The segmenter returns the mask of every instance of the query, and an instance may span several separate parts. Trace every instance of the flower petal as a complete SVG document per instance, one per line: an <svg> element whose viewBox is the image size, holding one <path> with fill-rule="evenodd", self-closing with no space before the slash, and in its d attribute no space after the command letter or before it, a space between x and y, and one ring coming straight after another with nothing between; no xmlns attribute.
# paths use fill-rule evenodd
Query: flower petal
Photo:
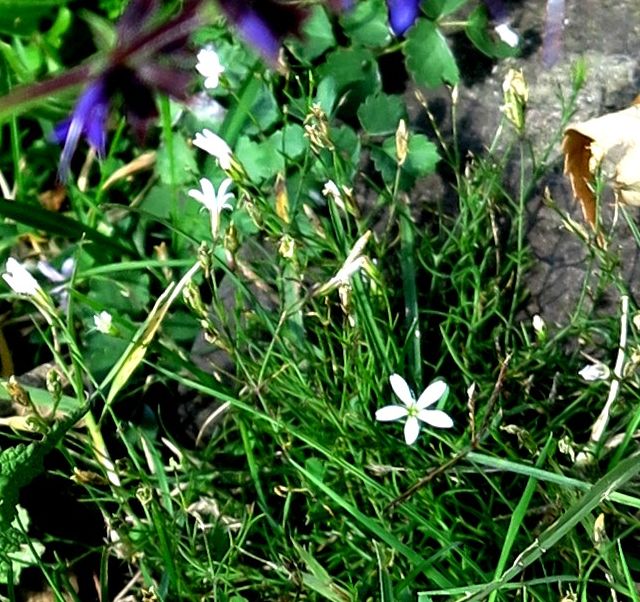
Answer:
<svg viewBox="0 0 640 602"><path fill-rule="evenodd" d="M418 409L422 410L438 401L444 395L447 390L448 386L445 381L441 380L432 383L425 389L416 402Z"/></svg>
<svg viewBox="0 0 640 602"><path fill-rule="evenodd" d="M9 257L6 262L5 271L2 276L9 287L16 293L31 296L35 296L41 289L40 285L25 267L13 257Z"/></svg>
<svg viewBox="0 0 640 602"><path fill-rule="evenodd" d="M229 170L231 166L232 152L228 144L219 136L208 129L205 129L201 132L197 132L193 140L193 144L213 156L217 161L220 167L224 170Z"/></svg>
<svg viewBox="0 0 640 602"><path fill-rule="evenodd" d="M413 445L417 439L419 435L420 429L420 425L418 419L414 416L410 416L407 420L405 424L404 431L405 441L407 445Z"/></svg>
<svg viewBox="0 0 640 602"><path fill-rule="evenodd" d="M415 401L414 397L405 379L401 376L394 373L389 378L392 389L398 398L408 407L414 406Z"/></svg>
<svg viewBox="0 0 640 602"><path fill-rule="evenodd" d="M390 26L394 34L399 36L404 34L415 22L419 15L420 0L387 0L389 15L389 20Z"/></svg>
<svg viewBox="0 0 640 602"><path fill-rule="evenodd" d="M439 410L423 410L425 409L419 411L418 416L417 414L418 419L436 428L449 428L453 427L453 421L450 416L443 411Z"/></svg>
<svg viewBox="0 0 640 602"><path fill-rule="evenodd" d="M401 419L408 415L408 410L404 407L396 405L389 405L377 410L375 416L376 420L384 422L389 421L393 421Z"/></svg>

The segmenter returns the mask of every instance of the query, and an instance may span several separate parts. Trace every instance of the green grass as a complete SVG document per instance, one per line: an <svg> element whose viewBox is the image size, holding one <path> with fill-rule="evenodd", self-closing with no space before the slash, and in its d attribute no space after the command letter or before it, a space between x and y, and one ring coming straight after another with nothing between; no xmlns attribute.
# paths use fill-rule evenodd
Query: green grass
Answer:
<svg viewBox="0 0 640 602"><path fill-rule="evenodd" d="M188 145L195 132L209 124L163 100L155 166L102 192L100 182L141 152L120 127L105 160L92 168L86 190L69 183L62 213L42 210L33 197L54 185L57 150L46 143L35 114L15 115L2 131L0 167L6 179L19 181L17 200L2 207L3 256L77 260L65 308L54 293L47 320L24 298L4 293L2 365L5 377L53 362L63 378L60 387L50 376L1 393L9 415L33 416L17 433L1 427L0 492L20 496L31 522L23 525L6 506L0 545L0 595L13 600L29 581L48 585L58 599L113 599L124 590L137 599L182 600L538 600L638 600L640 480L636 437L640 416L635 304L624 316L600 311L597 303L612 292L629 294L614 243L604 249L557 210L558 224L586 248L588 269L582 295L566 321L536 333L526 312L528 271L534 260L526 244L526 206L558 159L557 142L579 92L582 74L577 74L554 139L547 149L536 150L505 121L486 154L463 158L455 132L440 132L435 143L414 130L415 153L426 159L439 140L440 172L448 176L447 201L423 196L419 170L384 154L382 138L367 134L339 109L340 95L301 60L287 80L271 74L217 29L209 33L225 57L239 56L220 95L229 107L218 129L236 150L234 211L222 213L222 237L211 241L208 217L186 193L202 175L218 183L225 176L212 159ZM375 409L395 402L388 376L401 373L417 393L438 377L450 385L443 407L456 423L451 431L424 427L415 446L405 446L401 423L375 422ZM584 382L578 375L584 351L613 368L620 344L621 318L629 329L617 392L603 439L590 441L590 431L610 391L611 381ZM53 422L87 403L90 411L39 468L30 458L19 466L8 461L20 442L45 450ZM328 137L315 148L301 133L316 100L326 106ZM321 199L325 181L353 187L353 206ZM347 259L366 258L349 278L328 287ZM96 332L92 317L106 308L114 318L110 334ZM18 548L30 568L14 581ZM75 532L71 501L86 510ZM620 209L639 245L640 237L630 214ZM275 143L284 151L282 163L272 164ZM613 243L618 230L605 230L605 238ZM43 506L55 522L42 521ZM356 258L351 251L366 240ZM590 452L581 464L575 455Z"/></svg>

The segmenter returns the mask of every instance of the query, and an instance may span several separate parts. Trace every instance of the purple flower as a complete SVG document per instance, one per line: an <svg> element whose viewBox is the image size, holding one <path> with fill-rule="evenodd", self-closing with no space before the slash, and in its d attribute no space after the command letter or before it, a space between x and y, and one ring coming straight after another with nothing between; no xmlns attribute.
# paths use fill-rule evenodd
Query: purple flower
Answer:
<svg viewBox="0 0 640 602"><path fill-rule="evenodd" d="M65 178L69 171L71 159L77 147L81 136L85 137L91 147L95 149L100 158L104 155L106 143L106 125L109 109L109 100L103 80L98 79L87 87L78 101L71 117L57 125L54 130L54 139L58 142L64 142L59 169L61 179Z"/></svg>
<svg viewBox="0 0 640 602"><path fill-rule="evenodd" d="M308 11L299 7L278 2L274 0L246 0L242 2L235 0L217 0L220 7L231 23L235 26L242 37L259 51L261 55L273 65L277 63L279 51L283 40L289 34L299 35L302 24L308 15Z"/></svg>
<svg viewBox="0 0 640 602"><path fill-rule="evenodd" d="M387 0L390 27L393 33L398 36L403 35L415 22L419 16L420 8L420 0Z"/></svg>
<svg viewBox="0 0 640 602"><path fill-rule="evenodd" d="M156 0L132 0L118 23L117 30L118 36L116 46L108 57L104 69L88 85L80 97L70 118L54 127L53 138L64 145L60 160L59 175L61 180L65 180L69 172L71 160L82 136L101 157L105 153L108 116L112 100L116 98L122 101L129 123L138 137L143 138L151 121L158 113L154 98L154 92L159 91L180 100L186 100L192 77L192 66L184 59L190 55L183 52L189 35L199 22L197 12L201 0L187 0L184 10L174 18L161 24L154 23L160 5Z"/></svg>

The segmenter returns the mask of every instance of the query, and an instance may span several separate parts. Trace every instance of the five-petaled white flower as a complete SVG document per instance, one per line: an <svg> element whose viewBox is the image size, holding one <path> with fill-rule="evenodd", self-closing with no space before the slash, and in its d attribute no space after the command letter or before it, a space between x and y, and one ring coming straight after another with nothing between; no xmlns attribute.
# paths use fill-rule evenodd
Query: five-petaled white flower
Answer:
<svg viewBox="0 0 640 602"><path fill-rule="evenodd" d="M218 88L220 76L225 70L224 66L221 65L219 57L216 51L211 47L205 47L198 52L197 56L198 62L196 66L197 71L203 76L205 76L204 87L208 89Z"/></svg>
<svg viewBox="0 0 640 602"><path fill-rule="evenodd" d="M231 168L232 162L232 151L228 144L219 136L210 130L205 128L202 132L198 132L193 140L193 144L213 156L217 161L219 165L223 170L227 171Z"/></svg>
<svg viewBox="0 0 640 602"><path fill-rule="evenodd" d="M413 393L404 378L397 374L391 374L390 379L391 387L396 395L404 405L390 405L377 410L375 416L378 421L394 421L406 418L404 429L404 434L407 445L412 445L417 440L420 430L420 421L438 428L452 428L453 421L444 411L426 409L441 399L448 389L448 385L442 380L431 383L416 400Z"/></svg>
<svg viewBox="0 0 640 602"><path fill-rule="evenodd" d="M108 311L104 310L99 313L93 316L93 320L95 328L98 332L105 334L111 334L112 330L112 315Z"/></svg>
<svg viewBox="0 0 640 602"><path fill-rule="evenodd" d="M232 205L227 201L234 198L234 194L227 192L233 181L229 178L225 178L220 185L217 194L213 184L208 178L201 178L200 181L201 190L196 189L192 189L188 191L189 196L201 203L210 213L212 237L216 239L219 227L219 215L224 209L231 210L233 209Z"/></svg>
<svg viewBox="0 0 640 602"><path fill-rule="evenodd" d="M42 290L38 282L24 266L13 257L9 257L6 263L5 272L1 275L8 285L15 293L34 297Z"/></svg>

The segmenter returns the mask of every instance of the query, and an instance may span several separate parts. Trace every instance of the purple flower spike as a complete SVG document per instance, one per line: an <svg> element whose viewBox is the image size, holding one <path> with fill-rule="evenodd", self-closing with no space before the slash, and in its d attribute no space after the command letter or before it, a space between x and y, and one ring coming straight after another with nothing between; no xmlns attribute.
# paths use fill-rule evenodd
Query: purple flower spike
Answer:
<svg viewBox="0 0 640 602"><path fill-rule="evenodd" d="M64 144L59 167L59 175L62 180L66 179L69 172L71 160L79 142L81 136L85 137L91 147L95 149L99 156L104 156L106 144L106 128L109 109L109 96L103 79L99 78L87 87L80 97L70 118L59 124L54 130L53 136L56 141Z"/></svg>
<svg viewBox="0 0 640 602"><path fill-rule="evenodd" d="M403 35L415 22L419 15L420 0L387 0L390 26L393 33L397 36Z"/></svg>
<svg viewBox="0 0 640 602"><path fill-rule="evenodd" d="M248 9L240 15L236 23L236 27L244 39L251 44L267 59L273 64L277 63L280 46L280 41L274 34L267 24L255 11Z"/></svg>

